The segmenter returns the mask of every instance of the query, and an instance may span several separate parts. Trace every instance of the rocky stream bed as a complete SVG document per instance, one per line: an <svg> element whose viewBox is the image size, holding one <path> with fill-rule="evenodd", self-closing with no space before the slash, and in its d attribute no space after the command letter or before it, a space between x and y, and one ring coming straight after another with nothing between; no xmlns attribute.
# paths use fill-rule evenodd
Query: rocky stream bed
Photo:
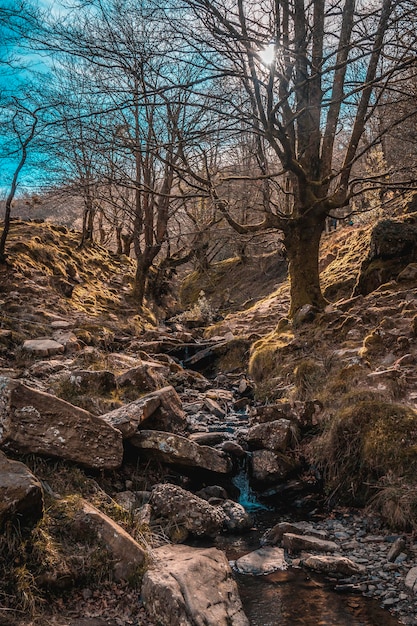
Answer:
<svg viewBox="0 0 417 626"><path fill-rule="evenodd" d="M129 619L109 617L104 608L99 618L85 615L54 623L85 626L156 623L183 626L197 624L251 626L332 625L417 624L417 545L412 535L396 535L384 528L380 520L361 511L325 508L320 475L299 454L299 443L309 436L318 407L309 401L262 403L254 401L252 384L243 371L214 374L217 355L224 355L230 336L202 343L180 328L154 331L135 343L122 343L105 353L106 368L90 369L84 365L97 356L92 349L79 346L76 330L69 321L54 319L55 335L23 344L28 357L24 370L3 370L0 382L0 442L2 449L1 520L17 516L31 524L42 518L44 494L61 501L46 479L40 480L15 459L24 454L56 458L101 472L123 472L109 484L107 497L152 529L153 539L144 547L85 498L72 518L80 529L87 527L100 535L113 558L115 580L124 583L139 567L144 575L140 599L147 611ZM139 489L129 472L132 461L164 468L162 479ZM58 584L63 572L56 572L47 580L50 587ZM204 367L212 374L210 379L197 371L182 367ZM82 407L56 397L57 388ZM123 402L114 406L109 399L116 390Z"/></svg>

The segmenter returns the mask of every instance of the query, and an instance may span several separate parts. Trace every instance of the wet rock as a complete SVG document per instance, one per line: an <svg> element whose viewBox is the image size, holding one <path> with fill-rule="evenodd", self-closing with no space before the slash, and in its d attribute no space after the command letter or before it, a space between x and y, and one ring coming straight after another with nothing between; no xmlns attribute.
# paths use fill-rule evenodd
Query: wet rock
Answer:
<svg viewBox="0 0 417 626"><path fill-rule="evenodd" d="M257 450L252 453L250 458L251 472L253 479L259 482L268 483L272 483L284 480L294 468L294 465L292 461L283 455L279 455L270 450Z"/></svg>
<svg viewBox="0 0 417 626"><path fill-rule="evenodd" d="M41 484L37 479L23 463L9 459L0 451L0 523L10 519L17 519L20 527L32 526L43 516L43 494Z"/></svg>
<svg viewBox="0 0 417 626"><path fill-rule="evenodd" d="M293 533L284 533L282 540L282 544L290 553L303 551L328 552L335 552L338 548L336 543L332 541L323 540L313 536L307 535L300 536Z"/></svg>
<svg viewBox="0 0 417 626"><path fill-rule="evenodd" d="M157 430L164 430L170 432L184 432L186 425L186 418L182 406L181 400L173 387L168 386L141 397L141 398L103 415L101 417L105 422L120 430L124 439L128 439L134 435L146 422L146 427Z"/></svg>
<svg viewBox="0 0 417 626"><path fill-rule="evenodd" d="M214 536L222 530L225 519L225 514L221 508L210 504L205 500L194 495L178 486L170 484L160 484L153 488L150 500L154 518L165 520L165 530L173 541L184 541L189 534L197 536Z"/></svg>
<svg viewBox="0 0 417 626"><path fill-rule="evenodd" d="M43 338L39 339L27 340L23 342L22 348L23 350L32 354L36 356L42 357L46 357L64 353L65 349L64 345L52 339Z"/></svg>
<svg viewBox="0 0 417 626"><path fill-rule="evenodd" d="M110 518L88 502L82 501L81 507L75 516L74 523L83 530L93 531L101 540L105 545L112 557L115 580L128 580L133 577L138 575L145 566L147 556L145 550L120 526Z"/></svg>
<svg viewBox="0 0 417 626"><path fill-rule="evenodd" d="M279 570L283 571L287 569L288 565L285 559L284 551L282 548L272 547L263 547L240 558L235 562L234 566L237 571L242 574L259 575L265 575Z"/></svg>
<svg viewBox="0 0 417 626"><path fill-rule="evenodd" d="M340 556L316 555L309 557L302 562L304 566L314 571L327 574L334 574L348 576L365 573L366 569L364 565L359 564L346 557Z"/></svg>
<svg viewBox="0 0 417 626"><path fill-rule="evenodd" d="M41 454L76 462L90 468L113 469L120 467L123 455L123 447L121 433L99 418L92 415L88 412L49 394L29 388L15 380L5 377L0 377L0 445L4 448L9 448L17 452Z"/></svg>
<svg viewBox="0 0 417 626"><path fill-rule="evenodd" d="M275 451L285 452L292 442L293 434L292 423L288 420L284 419L280 419L262 424L256 425L250 428L245 436L245 439L250 449L258 449L262 448Z"/></svg>
<svg viewBox="0 0 417 626"><path fill-rule="evenodd" d="M220 449L226 453L231 455L233 457L239 458L241 459L245 457L247 453L240 444L234 441L226 441L221 444Z"/></svg>
<svg viewBox="0 0 417 626"><path fill-rule="evenodd" d="M153 551L153 562L144 577L142 589L142 600L150 616L162 626L249 626L249 622L244 613L233 576L225 555L221 551L214 548L199 549L176 545L158 548Z"/></svg>
<svg viewBox="0 0 417 626"><path fill-rule="evenodd" d="M154 459L157 459L164 463L178 465L188 467L195 467L223 474L231 473L232 465L230 459L222 452L208 446L201 446L180 435L159 431L149 430L143 430L130 438L130 442L140 450L149 452Z"/></svg>
<svg viewBox="0 0 417 626"><path fill-rule="evenodd" d="M192 433L189 437L190 441L192 441L200 445L205 445L212 446L217 445L222 443L229 437L228 433L212 431L213 432L198 432Z"/></svg>

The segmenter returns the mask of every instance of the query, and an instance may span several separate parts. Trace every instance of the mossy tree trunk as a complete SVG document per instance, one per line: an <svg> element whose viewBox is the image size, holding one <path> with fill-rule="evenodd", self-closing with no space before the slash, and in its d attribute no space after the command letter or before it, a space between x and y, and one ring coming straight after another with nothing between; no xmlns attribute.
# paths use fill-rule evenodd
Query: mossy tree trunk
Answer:
<svg viewBox="0 0 417 626"><path fill-rule="evenodd" d="M319 272L319 253L321 236L325 227L325 215L321 216L315 215L303 216L293 220L289 220L285 228L284 240L289 266L291 305L289 314L291 318L301 307L307 304L311 305L319 310L323 309L327 303L321 291Z"/></svg>

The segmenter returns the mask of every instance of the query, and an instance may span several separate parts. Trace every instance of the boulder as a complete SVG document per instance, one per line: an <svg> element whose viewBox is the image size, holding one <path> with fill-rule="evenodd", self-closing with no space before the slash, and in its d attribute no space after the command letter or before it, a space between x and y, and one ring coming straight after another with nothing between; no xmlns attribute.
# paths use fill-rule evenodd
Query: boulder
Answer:
<svg viewBox="0 0 417 626"><path fill-rule="evenodd" d="M160 484L153 488L150 500L154 518L163 518L165 530L170 535L172 540L179 542L185 540L189 534L197 536L215 536L222 530L225 519L225 515L221 507L213 506L203 499L198 497L176 485L168 484Z"/></svg>
<svg viewBox="0 0 417 626"><path fill-rule="evenodd" d="M176 433L184 431L186 426L186 417L182 407L181 400L173 387L168 386L148 394L132 402L101 416L102 420L121 431L124 439L128 439L137 433L142 426L146 421L146 428Z"/></svg>
<svg viewBox="0 0 417 626"><path fill-rule="evenodd" d="M35 524L43 515L43 494L41 484L37 479L23 463L9 459L0 451L0 523L12 518L18 520L19 526L24 527Z"/></svg>
<svg viewBox="0 0 417 626"><path fill-rule="evenodd" d="M354 290L353 295L366 295L388 281L398 278L401 273L409 264L417 262L417 224L388 219L377 223L372 232L368 257L362 262L357 283ZM400 280L409 279L407 275L403 276Z"/></svg>
<svg viewBox="0 0 417 626"><path fill-rule="evenodd" d="M274 404L258 406L253 408L250 413L252 422L261 423L269 422L282 419L291 420L297 419L297 415L292 405L288 402L278 402Z"/></svg>
<svg viewBox="0 0 417 626"><path fill-rule="evenodd" d="M209 397L205 397L204 404L207 410L212 414L221 419L225 418L226 414L225 410L221 408L221 407L218 402L217 402Z"/></svg>
<svg viewBox="0 0 417 626"><path fill-rule="evenodd" d="M281 454L278 454L270 450L256 450L250 455L251 471L252 476L255 481L269 484L283 481L294 468L293 462L289 459Z"/></svg>
<svg viewBox="0 0 417 626"><path fill-rule="evenodd" d="M22 453L42 454L76 462L90 468L113 469L120 467L123 455L122 433L99 418L92 415L88 412L54 396L28 387L13 379L6 377L0 377L0 446Z"/></svg>
<svg viewBox="0 0 417 626"><path fill-rule="evenodd" d="M246 555L238 559L235 563L235 567L238 572L242 574L259 575L263 575L271 573L275 571L283 571L287 569L288 565L285 559L283 548L271 547L261 547L261 548Z"/></svg>
<svg viewBox="0 0 417 626"><path fill-rule="evenodd" d="M145 550L120 526L109 517L100 511L95 507L86 501L82 501L80 510L76 514L74 518L74 523L79 526L82 531L87 531L92 532L104 543L112 558L114 573L115 580L128 580L134 578L144 570L146 564L147 556Z"/></svg>
<svg viewBox="0 0 417 626"><path fill-rule="evenodd" d="M42 357L46 357L64 353L65 349L64 345L54 340L46 338L38 338L40 339L27 340L23 342L22 348L23 350L32 354L36 356Z"/></svg>
<svg viewBox="0 0 417 626"><path fill-rule="evenodd" d="M161 547L153 550L153 563L145 574L142 587L142 599L149 616L161 626L249 626L249 622L243 611L236 584L226 557L221 551L214 548L199 549L186 546L175 545Z"/></svg>
<svg viewBox="0 0 417 626"><path fill-rule="evenodd" d="M354 562L346 557L340 556L319 555L315 555L309 557L302 562L304 566L314 571L326 574L348 576L366 573L366 566Z"/></svg>
<svg viewBox="0 0 417 626"><path fill-rule="evenodd" d="M223 474L231 473L232 469L232 464L229 458L222 452L208 446L202 446L189 440L185 437L170 433L152 430L142 430L130 438L130 442L136 447L143 451L146 451L151 457L164 463L188 467L193 467Z"/></svg>
<svg viewBox="0 0 417 626"><path fill-rule="evenodd" d="M72 332L68 330L56 330L52 335L53 340L63 345L67 354L72 354L81 350L81 345L76 335Z"/></svg>
<svg viewBox="0 0 417 626"><path fill-rule="evenodd" d="M260 449L264 448L269 450L285 452L292 442L293 436L292 423L286 419L281 419L253 426L248 431L245 437L246 441L250 449Z"/></svg>
<svg viewBox="0 0 417 626"><path fill-rule="evenodd" d="M339 548L335 542L321 539L310 535L305 535L301 536L293 533L284 533L282 540L282 546L287 549L290 553L303 551L324 552L334 552Z"/></svg>
<svg viewBox="0 0 417 626"><path fill-rule="evenodd" d="M158 372L157 369L165 371L166 367L157 363L153 363L142 362L140 365L130 369L117 377L117 384L119 388L121 388L126 397L137 397L141 395L145 392L151 392L163 387L166 385L165 380L161 372Z"/></svg>
<svg viewBox="0 0 417 626"><path fill-rule="evenodd" d="M71 386L73 392L83 394L87 393L92 394L106 394L116 389L116 380L115 376L112 372L105 370L75 370L67 374L65 378L66 383Z"/></svg>
<svg viewBox="0 0 417 626"><path fill-rule="evenodd" d="M219 504L225 514L224 529L230 532L249 530L253 524L253 520L242 505L229 499L226 499Z"/></svg>

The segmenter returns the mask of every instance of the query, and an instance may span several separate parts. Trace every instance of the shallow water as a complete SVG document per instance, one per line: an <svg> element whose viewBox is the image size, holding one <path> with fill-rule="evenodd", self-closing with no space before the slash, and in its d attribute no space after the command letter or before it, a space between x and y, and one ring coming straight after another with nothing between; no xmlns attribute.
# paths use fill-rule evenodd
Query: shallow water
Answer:
<svg viewBox="0 0 417 626"><path fill-rule="evenodd" d="M252 626L382 626L398 626L399 622L386 611L379 607L376 601L357 595L348 595L336 593L322 582L312 579L303 570L289 570L287 580L274 582L274 575L257 577L237 576L241 600L246 614Z"/></svg>
<svg viewBox="0 0 417 626"><path fill-rule="evenodd" d="M382 609L377 601L358 594L335 592L329 583L319 576L305 571L299 568L291 568L285 572L277 572L264 576L236 575L240 595L245 612L252 626L399 626L400 622L386 610ZM255 530L239 536L223 535L216 538L215 546L223 550L232 562L241 556L259 548L259 540L265 529L273 526L278 520L276 512L256 512Z"/></svg>

